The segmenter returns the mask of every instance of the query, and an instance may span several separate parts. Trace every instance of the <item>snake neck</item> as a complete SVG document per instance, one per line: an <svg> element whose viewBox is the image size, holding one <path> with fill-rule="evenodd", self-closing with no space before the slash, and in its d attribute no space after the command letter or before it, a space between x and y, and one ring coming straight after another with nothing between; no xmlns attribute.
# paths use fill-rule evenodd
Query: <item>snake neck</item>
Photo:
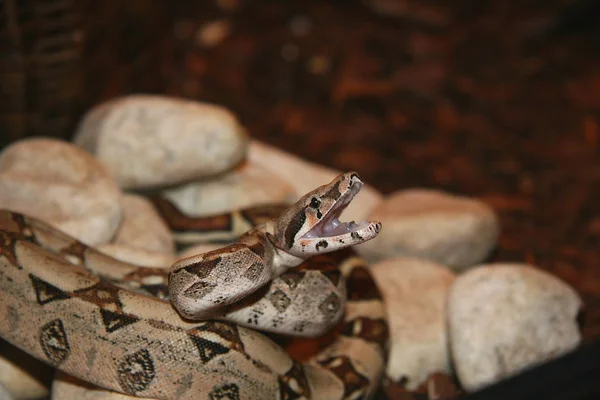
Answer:
<svg viewBox="0 0 600 400"><path fill-rule="evenodd" d="M269 258L264 261L270 264L275 276L279 276L287 270L298 266L310 257L299 257L290 253L285 250L280 248L276 245L277 241L275 237L275 220L271 220L263 224L257 226L245 234L240 240L243 241L248 239L251 237L258 238L267 251L263 254Z"/></svg>

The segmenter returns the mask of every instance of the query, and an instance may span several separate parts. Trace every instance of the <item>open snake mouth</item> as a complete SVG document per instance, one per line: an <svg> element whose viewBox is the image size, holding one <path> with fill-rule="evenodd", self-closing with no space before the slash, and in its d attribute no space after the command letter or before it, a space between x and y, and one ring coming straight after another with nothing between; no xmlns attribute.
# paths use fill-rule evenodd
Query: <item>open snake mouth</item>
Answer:
<svg viewBox="0 0 600 400"><path fill-rule="evenodd" d="M351 187L346 193L341 196L321 220L311 229L301 237L306 239L317 238L328 238L349 235L358 235L366 230L379 232L380 227L379 223L364 221L357 223L354 221L346 222L340 221L339 217L355 196L360 190L363 184L357 177Z"/></svg>

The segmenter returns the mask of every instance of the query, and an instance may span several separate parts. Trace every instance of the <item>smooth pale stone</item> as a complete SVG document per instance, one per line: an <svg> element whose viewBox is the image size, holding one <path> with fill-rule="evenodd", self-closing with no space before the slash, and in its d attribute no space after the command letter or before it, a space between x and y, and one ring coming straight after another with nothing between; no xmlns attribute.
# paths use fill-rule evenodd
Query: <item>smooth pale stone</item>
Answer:
<svg viewBox="0 0 600 400"><path fill-rule="evenodd" d="M0 400L16 400L5 387L4 384L3 385L0 381Z"/></svg>
<svg viewBox="0 0 600 400"><path fill-rule="evenodd" d="M38 218L89 245L96 245L108 242L112 238L120 223L122 214L121 205L121 192L104 167L88 153L70 143L48 138L35 138L15 142L0 153L0 208L19 212Z"/></svg>
<svg viewBox="0 0 600 400"><path fill-rule="evenodd" d="M146 398L131 396L103 389L85 382L82 380L59 371L57 373L52 386L52 400L132 400L151 400Z"/></svg>
<svg viewBox="0 0 600 400"><path fill-rule="evenodd" d="M155 252L125 245L115 244L104 244L96 247L99 251L116 259L125 262L141 266L161 268L168 268L179 258L174 254Z"/></svg>
<svg viewBox="0 0 600 400"><path fill-rule="evenodd" d="M28 400L39 399L47 397L49 393L48 387L50 380L46 378L45 374L52 374L52 369L28 354L16 347L2 340L0 352L0 382L4 390L9 397L0 395L0 399Z"/></svg>
<svg viewBox="0 0 600 400"><path fill-rule="evenodd" d="M393 258L373 265L371 271L383 296L386 306L390 331L390 347L386 375L395 382L403 381L409 390L413 390L426 381L429 375L435 373L451 373L451 367L447 339L446 316L446 300L448 291L455 278L454 273L447 267L424 259L406 258Z"/></svg>
<svg viewBox="0 0 600 400"><path fill-rule="evenodd" d="M448 301L448 315L450 346L456 373L465 390L473 391L503 379L526 368L556 357L575 348L582 341L576 318L583 303L576 291L555 276L526 264L502 264L498 263L479 266L458 277L450 290Z"/></svg>
<svg viewBox="0 0 600 400"><path fill-rule="evenodd" d="M131 95L106 102L91 109L83 118L74 137L74 142L96 156L109 170L122 188L140 188L161 187L214 175L228 170L245 158L248 144L248 135L232 112L217 105L170 97L150 95Z"/></svg>
<svg viewBox="0 0 600 400"><path fill-rule="evenodd" d="M269 170L291 185L295 190L297 199L320 186L330 182L342 172L306 161L296 156L256 140L252 140L249 147L248 158L250 162L255 163ZM346 221L354 220L358 222L366 219L371 210L380 203L383 197L379 192L366 183L359 193L343 213L341 220Z"/></svg>
<svg viewBox="0 0 600 400"><path fill-rule="evenodd" d="M122 199L123 219L114 239L112 243L154 252L163 253L174 254L175 250L175 245L169 228L150 201L141 196L130 194L125 194Z"/></svg>
<svg viewBox="0 0 600 400"><path fill-rule="evenodd" d="M261 166L251 162L246 162L233 170L210 179L193 182L166 190L162 194L176 205L185 214L195 216L209 216L258 205L283 203L288 204L293 203L297 198L294 189L277 175Z"/></svg>
<svg viewBox="0 0 600 400"><path fill-rule="evenodd" d="M409 189L392 193L371 212L368 219L382 221L383 228L377 239L356 246L357 251L372 263L383 259L395 257L414 257L428 259L450 267L457 272L482 261L492 250L499 234L499 224L495 213L489 206L478 200L434 190L416 189Z"/></svg>

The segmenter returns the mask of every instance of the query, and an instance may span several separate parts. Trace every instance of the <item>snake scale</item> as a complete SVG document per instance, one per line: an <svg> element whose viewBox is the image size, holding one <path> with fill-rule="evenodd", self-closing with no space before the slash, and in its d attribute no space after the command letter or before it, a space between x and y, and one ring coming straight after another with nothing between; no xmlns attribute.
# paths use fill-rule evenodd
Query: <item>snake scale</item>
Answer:
<svg viewBox="0 0 600 400"><path fill-rule="evenodd" d="M343 250L377 236L381 228L379 222L341 223L338 217L363 185L357 174L350 171L307 194L276 218L251 229L236 242L219 249L177 261L169 270L141 267L116 260L66 235L37 219L9 211L0 211L0 319L0 336L28 353L60 370L103 388L135 396L162 399L333 399L368 399L373 395L385 367L387 336L385 309L378 290L363 261L347 250L325 255L335 250ZM295 361L280 347L255 329L302 336L318 336L335 325L338 334L332 343L306 362ZM314 256L318 268L303 268L306 260ZM333 259L340 269L330 267Z"/></svg>

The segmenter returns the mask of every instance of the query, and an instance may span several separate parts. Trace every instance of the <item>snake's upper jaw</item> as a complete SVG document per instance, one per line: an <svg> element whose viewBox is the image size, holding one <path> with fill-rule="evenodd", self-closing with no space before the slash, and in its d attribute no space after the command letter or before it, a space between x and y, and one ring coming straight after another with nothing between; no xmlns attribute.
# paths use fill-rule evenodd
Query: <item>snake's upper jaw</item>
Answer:
<svg viewBox="0 0 600 400"><path fill-rule="evenodd" d="M381 223L376 221L346 222L340 221L340 216L345 209L359 192L363 184L355 173L350 177L351 183L348 190L341 195L330 208L328 212L308 231L300 237L298 241L303 253L320 253L333 251L355 245L372 239L378 235L382 227Z"/></svg>
<svg viewBox="0 0 600 400"><path fill-rule="evenodd" d="M357 173L351 171L338 176L329 183L319 187L303 196L298 202L286 210L275 222L273 243L285 252L294 256L306 259L317 253L328 252L362 243L375 237L381 229L381 224L377 222L342 222L338 219L343 210L347 207L363 185Z"/></svg>

